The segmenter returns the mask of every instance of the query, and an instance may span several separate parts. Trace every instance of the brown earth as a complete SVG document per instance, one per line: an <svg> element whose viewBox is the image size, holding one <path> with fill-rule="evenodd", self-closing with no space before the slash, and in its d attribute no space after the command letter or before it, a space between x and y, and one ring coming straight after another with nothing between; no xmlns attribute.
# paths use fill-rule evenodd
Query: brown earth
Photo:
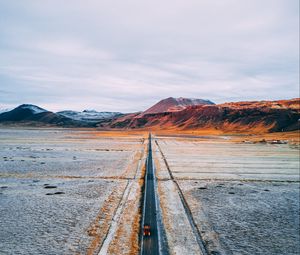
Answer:
<svg viewBox="0 0 300 255"><path fill-rule="evenodd" d="M229 132L240 133L261 133L290 131L299 130L300 108L300 98L295 99L274 101L260 101L242 102L228 103L216 105L202 105L188 106L184 109L180 111L170 112L165 112L146 114L132 114L124 116L113 121L109 124L109 128L126 129L169 130L170 131L188 131L207 130L217 133Z"/></svg>

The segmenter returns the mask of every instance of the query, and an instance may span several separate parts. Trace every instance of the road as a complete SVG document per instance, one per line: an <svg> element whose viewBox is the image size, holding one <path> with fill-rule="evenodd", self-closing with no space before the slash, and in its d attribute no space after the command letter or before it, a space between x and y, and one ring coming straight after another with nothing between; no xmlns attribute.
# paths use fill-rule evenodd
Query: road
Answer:
<svg viewBox="0 0 300 255"><path fill-rule="evenodd" d="M157 215L155 185L155 177L152 156L151 134L149 134L148 156L146 166L145 185L143 217L143 225L149 225L151 229L151 236L142 236L142 240L141 255L159 255L159 242L158 238L157 219ZM143 235L143 230L142 233Z"/></svg>

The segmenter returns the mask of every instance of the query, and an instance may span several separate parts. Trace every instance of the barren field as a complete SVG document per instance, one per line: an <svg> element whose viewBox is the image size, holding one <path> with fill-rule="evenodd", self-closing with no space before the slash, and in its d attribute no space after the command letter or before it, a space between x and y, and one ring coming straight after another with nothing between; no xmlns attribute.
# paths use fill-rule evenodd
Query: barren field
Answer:
<svg viewBox="0 0 300 255"><path fill-rule="evenodd" d="M138 229L134 226L139 220L140 185L141 181L145 142L142 135L121 136L110 133L103 136L95 136L93 132L85 132L60 129L0 129L0 254L98 254L105 243L106 254L121 254L120 249L136 252L138 239ZM118 234L122 234L122 240L116 245L113 241ZM131 210L126 209L130 203Z"/></svg>
<svg viewBox="0 0 300 255"><path fill-rule="evenodd" d="M248 144L231 142L230 137L213 137L191 138L175 136L177 137L156 137L157 142L160 148L156 148L157 175L158 175L164 217L171 254L188 254L184 246L184 242L176 240L178 236L175 229L180 229L180 235L189 240L195 240L195 236L200 236L209 254L299 254L299 151L289 144ZM177 182L196 226L199 232L193 232L186 223L180 223L188 212L182 208L179 189L175 186ZM166 162L175 181L170 181L170 176L167 169ZM167 199L173 197L173 202ZM173 205L176 199L178 205ZM196 248L195 242L192 247Z"/></svg>
<svg viewBox="0 0 300 255"><path fill-rule="evenodd" d="M90 130L52 129L6 129L2 128L0 135L0 254L11 254L138 254L142 198L141 194L147 153L147 134L136 132L101 132ZM299 254L299 150L292 144L247 143L230 136L199 136L169 135L155 136L152 140L153 158L156 171L159 209L157 213L162 222L163 242L171 254L183 255L198 254L271 254Z"/></svg>

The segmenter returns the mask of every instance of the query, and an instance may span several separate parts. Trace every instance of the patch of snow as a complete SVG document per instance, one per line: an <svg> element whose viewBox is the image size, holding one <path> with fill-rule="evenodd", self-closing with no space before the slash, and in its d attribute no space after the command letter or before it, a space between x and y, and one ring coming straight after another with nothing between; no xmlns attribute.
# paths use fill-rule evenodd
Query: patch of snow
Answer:
<svg viewBox="0 0 300 255"><path fill-rule="evenodd" d="M1 108L0 106L0 114L6 112L10 111L13 109L11 108Z"/></svg>
<svg viewBox="0 0 300 255"><path fill-rule="evenodd" d="M48 112L48 111L44 109L37 106L28 104L25 104L20 106L22 109L27 109L31 110L33 114L36 114L44 112Z"/></svg>
<svg viewBox="0 0 300 255"><path fill-rule="evenodd" d="M57 112L57 113L63 116L70 118L74 120L85 121L96 121L105 119L112 118L120 114L119 112L98 112L94 110L85 110L81 112L69 110L65 110L67 111L63 111Z"/></svg>

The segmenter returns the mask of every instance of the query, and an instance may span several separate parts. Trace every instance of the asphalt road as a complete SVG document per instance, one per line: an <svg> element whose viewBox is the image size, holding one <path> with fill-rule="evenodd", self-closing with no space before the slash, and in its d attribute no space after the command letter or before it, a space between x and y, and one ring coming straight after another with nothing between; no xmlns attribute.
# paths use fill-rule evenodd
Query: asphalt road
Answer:
<svg viewBox="0 0 300 255"><path fill-rule="evenodd" d="M154 177L155 179L154 170L152 156L151 135L149 135L149 140L148 155L146 168L145 183L144 211L143 216L143 225L149 225L151 230L151 236L142 236L142 245L141 254L146 255L158 255L159 253L158 228L157 230L157 213L155 193L155 188ZM142 233L143 235L143 230Z"/></svg>

